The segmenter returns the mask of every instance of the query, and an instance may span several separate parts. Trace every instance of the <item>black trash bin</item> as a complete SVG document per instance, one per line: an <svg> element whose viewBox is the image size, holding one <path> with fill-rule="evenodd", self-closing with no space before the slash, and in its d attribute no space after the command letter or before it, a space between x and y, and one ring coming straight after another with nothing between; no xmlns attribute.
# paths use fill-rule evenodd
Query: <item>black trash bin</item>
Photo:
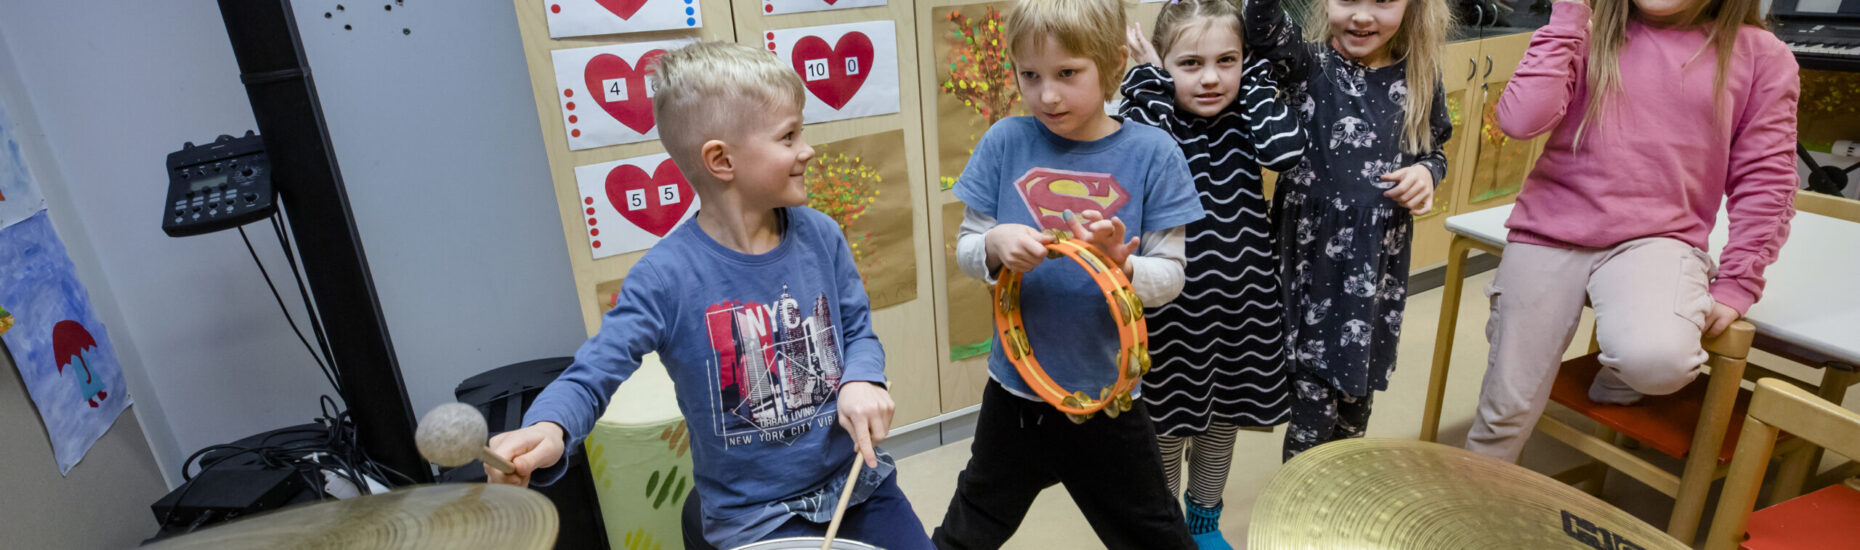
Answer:
<svg viewBox="0 0 1860 550"><path fill-rule="evenodd" d="M494 434L519 428L524 413L547 385L572 364L573 357L558 357L523 362L491 370L467 379L455 388L455 396L460 402L474 406L485 416L490 433ZM564 457L568 465L563 477L550 486L531 486L554 502L560 520L560 532L555 547L559 549L610 549L590 470L581 448L566 449ZM482 463L475 462L441 473L441 479L447 481L484 480Z"/></svg>

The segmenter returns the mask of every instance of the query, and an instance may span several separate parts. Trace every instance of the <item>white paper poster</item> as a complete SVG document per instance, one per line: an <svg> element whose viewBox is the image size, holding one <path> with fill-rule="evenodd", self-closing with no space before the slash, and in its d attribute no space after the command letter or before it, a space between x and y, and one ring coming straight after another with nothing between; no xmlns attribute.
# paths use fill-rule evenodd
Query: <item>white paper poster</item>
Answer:
<svg viewBox="0 0 1860 550"><path fill-rule="evenodd" d="M855 8L886 5L887 0L761 0L763 6L762 10L765 15L776 15L793 13Z"/></svg>
<svg viewBox="0 0 1860 550"><path fill-rule="evenodd" d="M698 211L698 198L694 190L666 153L575 167L575 174L592 255L596 259L649 248Z"/></svg>
<svg viewBox="0 0 1860 550"><path fill-rule="evenodd" d="M767 31L764 36L767 48L802 77L807 93L803 117L807 124L900 112L899 69L894 22L887 20Z"/></svg>
<svg viewBox="0 0 1860 550"><path fill-rule="evenodd" d="M673 29L697 28L702 26L702 11L698 0L543 0L542 4L552 38L559 38Z"/></svg>
<svg viewBox="0 0 1860 550"><path fill-rule="evenodd" d="M578 150L657 139L658 134L652 111L648 64L659 55L694 41L685 39L558 50L552 52L560 105L570 150Z"/></svg>

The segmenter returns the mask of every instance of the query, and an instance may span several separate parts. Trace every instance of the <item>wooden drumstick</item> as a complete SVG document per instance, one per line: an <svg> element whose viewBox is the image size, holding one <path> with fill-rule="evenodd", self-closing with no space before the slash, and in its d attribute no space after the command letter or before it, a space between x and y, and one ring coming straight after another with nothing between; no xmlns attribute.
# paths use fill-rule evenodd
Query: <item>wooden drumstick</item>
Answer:
<svg viewBox="0 0 1860 550"><path fill-rule="evenodd" d="M856 455L853 466L848 475L831 521L826 531L821 550L829 550L835 537L850 499L854 491L854 486L863 466L863 457Z"/></svg>
<svg viewBox="0 0 1860 550"><path fill-rule="evenodd" d="M503 457L498 455L486 446L488 431L485 419L477 409L465 404L456 402L437 406L422 418L416 432L416 444L422 456L428 460L443 467L455 467L464 465L475 459L480 459L487 465L507 474L515 473L514 467Z"/></svg>
<svg viewBox="0 0 1860 550"><path fill-rule="evenodd" d="M515 469L513 465L505 459L496 453L487 446L482 446L481 451L480 459L485 464L497 470L506 474L515 474Z"/></svg>

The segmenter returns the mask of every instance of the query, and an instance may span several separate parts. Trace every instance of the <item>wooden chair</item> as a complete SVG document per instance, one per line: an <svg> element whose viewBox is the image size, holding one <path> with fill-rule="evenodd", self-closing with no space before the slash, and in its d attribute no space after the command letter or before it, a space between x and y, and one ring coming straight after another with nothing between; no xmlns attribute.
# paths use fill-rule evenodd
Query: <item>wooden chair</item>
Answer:
<svg viewBox="0 0 1860 550"><path fill-rule="evenodd" d="M1808 212L1853 222L1860 222L1860 201L1837 196L1799 190L1794 201L1797 211Z"/></svg>
<svg viewBox="0 0 1860 550"><path fill-rule="evenodd" d="M1742 431L1705 547L1709 550L1743 548L1817 548L1850 547L1860 535L1853 526L1860 523L1860 490L1850 484L1838 484L1754 513L1752 511L1780 430L1851 459L1860 458L1860 415L1780 380L1767 378L1758 382Z"/></svg>
<svg viewBox="0 0 1860 550"><path fill-rule="evenodd" d="M1590 402L1587 390L1601 366L1593 342L1590 354L1564 362L1552 387L1551 400L1595 421L1598 427L1587 433L1545 414L1536 428L1595 459L1591 464L1552 476L1569 483L1588 481L1591 493L1601 495L1602 481L1609 469L1618 470L1676 499L1666 532L1682 541L1694 540L1712 482L1726 474L1750 393L1739 388L1755 330L1747 321L1739 320L1718 336L1703 340L1709 372L1673 395L1647 396L1631 407ZM1684 461L1683 471L1677 476L1615 444L1619 434L1667 455Z"/></svg>

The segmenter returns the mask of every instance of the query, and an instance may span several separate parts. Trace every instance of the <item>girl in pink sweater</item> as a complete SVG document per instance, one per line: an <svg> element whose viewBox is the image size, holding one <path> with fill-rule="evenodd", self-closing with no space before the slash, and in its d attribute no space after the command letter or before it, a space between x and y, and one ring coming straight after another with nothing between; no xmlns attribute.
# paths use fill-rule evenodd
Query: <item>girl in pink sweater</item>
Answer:
<svg viewBox="0 0 1860 550"><path fill-rule="evenodd" d="M1700 335L1719 333L1760 298L1764 272L1786 239L1797 178L1793 156L1799 84L1794 56L1759 20L1759 0L1597 0L1593 8L1582 0L1559 0L1548 25L1539 29L1496 109L1502 131L1519 140L1550 132L1545 151L1527 181L1506 226L1511 230L1495 282L1487 291L1493 309L1487 331L1492 351L1467 449L1514 461L1543 409L1563 354L1574 335L1586 296L1594 305L1603 368L1589 390L1593 401L1629 405L1644 395L1673 393L1694 379L1706 357ZM1717 266L1704 250L1722 198L1728 198L1729 241Z"/></svg>

